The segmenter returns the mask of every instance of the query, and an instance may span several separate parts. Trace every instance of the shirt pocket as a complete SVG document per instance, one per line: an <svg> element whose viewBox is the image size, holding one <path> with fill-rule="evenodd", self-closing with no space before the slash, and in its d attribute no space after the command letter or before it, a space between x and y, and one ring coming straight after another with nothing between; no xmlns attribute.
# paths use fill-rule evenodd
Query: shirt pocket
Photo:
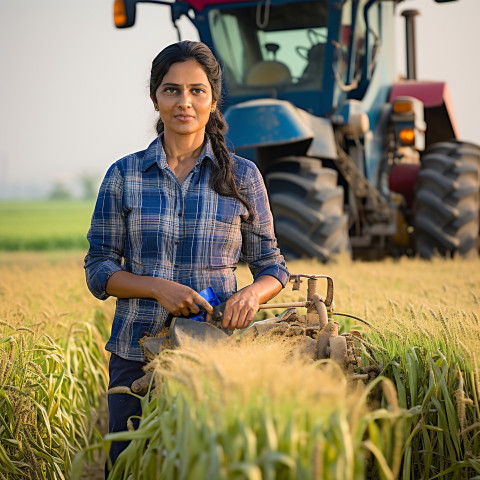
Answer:
<svg viewBox="0 0 480 480"><path fill-rule="evenodd" d="M224 198L219 199L217 209L215 213L211 218L210 231L211 238L209 248L209 255L207 259L207 268L222 268L233 267L239 261L242 243L240 210L239 201L235 199L222 197Z"/></svg>

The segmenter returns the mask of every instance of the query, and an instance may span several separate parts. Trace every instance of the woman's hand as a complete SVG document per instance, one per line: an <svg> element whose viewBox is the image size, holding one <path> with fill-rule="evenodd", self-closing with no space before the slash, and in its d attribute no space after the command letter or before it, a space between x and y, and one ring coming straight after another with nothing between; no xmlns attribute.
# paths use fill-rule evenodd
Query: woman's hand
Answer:
<svg viewBox="0 0 480 480"><path fill-rule="evenodd" d="M175 316L195 314L200 312L199 304L209 314L213 314L213 307L202 297L194 290L187 286L165 279L147 276L142 276L123 271L117 271L109 279L107 283L107 294L122 298L153 298L159 302L164 308Z"/></svg>
<svg viewBox="0 0 480 480"><path fill-rule="evenodd" d="M232 329L230 330L246 328L252 322L255 315L258 311L260 304L268 301L272 298L282 289L282 285L274 276L264 275L257 278L254 283L242 289L231 296L226 303L224 314L223 313L222 327Z"/></svg>
<svg viewBox="0 0 480 480"><path fill-rule="evenodd" d="M155 291L155 298L163 307L175 316L182 316L186 317L192 314L196 314L200 312L199 304L209 314L213 314L213 307L202 297L194 290L187 286L168 280L162 279L161 284Z"/></svg>
<svg viewBox="0 0 480 480"><path fill-rule="evenodd" d="M231 296L226 303L222 321L222 327L232 329L230 330L246 328L252 321L256 313L258 312L259 302L258 296L254 290L248 287L239 291Z"/></svg>

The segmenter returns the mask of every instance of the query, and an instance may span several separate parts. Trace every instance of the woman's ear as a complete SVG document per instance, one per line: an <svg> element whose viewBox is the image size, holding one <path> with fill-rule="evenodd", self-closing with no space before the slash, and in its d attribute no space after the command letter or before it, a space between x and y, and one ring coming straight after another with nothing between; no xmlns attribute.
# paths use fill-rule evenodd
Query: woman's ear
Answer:
<svg viewBox="0 0 480 480"><path fill-rule="evenodd" d="M159 111L159 109L155 98L152 93L151 95L150 93L150 97L153 103L155 110L155 111Z"/></svg>

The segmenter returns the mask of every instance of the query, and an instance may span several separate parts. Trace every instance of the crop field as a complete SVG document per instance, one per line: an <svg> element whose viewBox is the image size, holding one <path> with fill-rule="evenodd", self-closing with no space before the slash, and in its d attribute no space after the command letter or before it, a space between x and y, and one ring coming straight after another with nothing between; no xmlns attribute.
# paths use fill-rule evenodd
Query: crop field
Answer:
<svg viewBox="0 0 480 480"><path fill-rule="evenodd" d="M104 349L114 308L114 301L99 302L90 295L84 283L82 250L58 252L0 252L0 479L53 479L102 478L105 453L112 441L128 439L132 442L119 459L111 476L116 479L353 479L480 479L480 261L455 260L426 261L407 259L365 263L341 259L327 266L311 261L288 263L291 273L323 273L333 277L335 285L335 310L359 316L370 325L345 317L335 317L343 331L358 330L362 336L362 355L381 369L380 375L369 381L351 381L333 361L305 361L288 342L270 337L252 342L224 345L206 350L192 346L182 350L165 350L151 364L156 382L153 392L142 399L144 412L138 429L105 437L108 357ZM274 301L293 301L305 298L305 288L297 292L283 291ZM240 286L250 282L248 270L243 265L236 271Z"/></svg>
<svg viewBox="0 0 480 480"><path fill-rule="evenodd" d="M89 226L94 205L93 201L81 201L77 200L65 201L44 201L0 202L0 250L44 250L67 249L85 249L89 247L85 236Z"/></svg>

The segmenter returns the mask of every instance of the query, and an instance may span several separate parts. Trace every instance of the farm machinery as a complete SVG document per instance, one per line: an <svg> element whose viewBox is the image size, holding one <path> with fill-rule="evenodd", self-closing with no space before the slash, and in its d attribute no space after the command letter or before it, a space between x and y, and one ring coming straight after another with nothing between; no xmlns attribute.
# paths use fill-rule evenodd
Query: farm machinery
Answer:
<svg viewBox="0 0 480 480"><path fill-rule="evenodd" d="M123 0L115 0L115 25L121 29L135 24L136 3L146 2L169 5L174 26L183 15L189 18L198 31L200 39L210 47L221 63L224 76L224 101L222 108L230 129L228 136L237 153L253 160L259 167L265 179L280 247L286 258L314 257L326 262L340 251L352 252L355 258L378 258L387 255L418 255L429 259L436 255L473 257L478 255L479 231L480 147L459 140L447 86L444 82L420 81L416 79L414 10L404 11L407 36L407 79L398 79L395 70L395 14L400 0ZM439 3L451 0L434 0Z"/></svg>
<svg viewBox="0 0 480 480"><path fill-rule="evenodd" d="M140 395L146 395L153 381L153 366L148 363L165 350L193 347L198 343L209 345L229 342L232 346L261 339L282 339L290 348L293 353L301 357L304 361L332 360L344 371L349 379L367 382L379 375L381 368L374 360L374 355L358 330L339 333L339 323L334 320L334 316L351 317L372 327L366 321L348 313L335 312L333 298L334 288L333 279L326 275L304 274L295 274L290 277L293 292L299 290L302 282L307 280L307 294L305 299L299 302L271 303L260 305L260 310L274 309L283 311L279 315L255 322L245 329L232 331L222 327L224 304L216 306L211 319L207 322L174 316L165 328L156 336L144 336L140 342L147 362L146 374L134 382L127 390ZM325 297L317 293L319 280L325 280L327 285ZM125 393L125 387L118 387L108 393Z"/></svg>

